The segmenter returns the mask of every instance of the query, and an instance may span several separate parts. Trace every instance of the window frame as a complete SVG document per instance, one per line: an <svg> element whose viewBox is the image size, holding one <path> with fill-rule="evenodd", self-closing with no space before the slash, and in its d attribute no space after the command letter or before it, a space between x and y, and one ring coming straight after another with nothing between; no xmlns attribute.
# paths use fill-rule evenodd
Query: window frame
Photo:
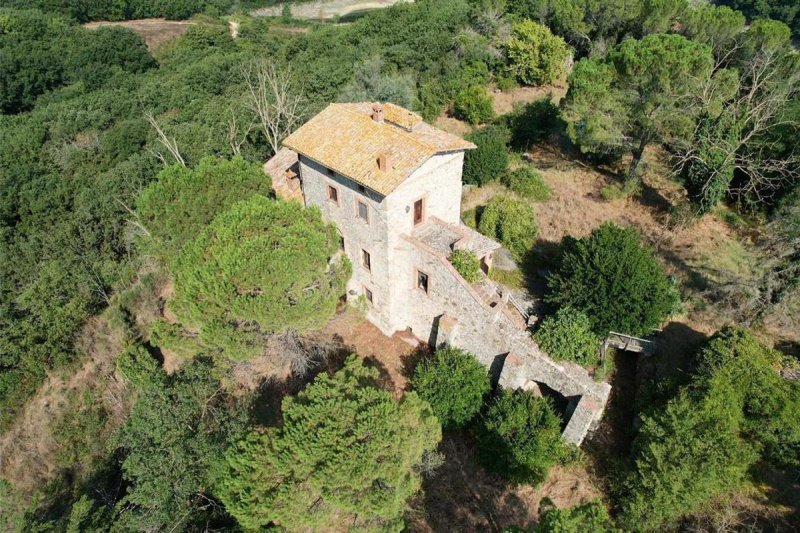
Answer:
<svg viewBox="0 0 800 533"><path fill-rule="evenodd" d="M339 189L328 182L327 187L327 197L328 201L338 206L340 205L339 194ZM333 198L332 196L331 192L333 194Z"/></svg>
<svg viewBox="0 0 800 533"><path fill-rule="evenodd" d="M369 204L365 201L364 201L356 197L355 202L355 214L356 218L362 220L367 224L371 223L370 222ZM360 211L360 206L363 205L364 207L365 216L362 218Z"/></svg>
<svg viewBox="0 0 800 533"><path fill-rule="evenodd" d="M367 251L365 249L361 249L361 259L360 263L362 267L366 270L371 273L372 272L371 267L371 254Z"/></svg>
<svg viewBox="0 0 800 533"><path fill-rule="evenodd" d="M370 288L365 285L363 287L363 293L367 302L371 305L374 306L374 293Z"/></svg>
<svg viewBox="0 0 800 533"><path fill-rule="evenodd" d="M424 223L426 219L427 201L427 195L417 198L412 204L412 222L413 228ZM421 216L419 221L416 221L416 211L415 207L417 203L421 203Z"/></svg>
<svg viewBox="0 0 800 533"><path fill-rule="evenodd" d="M414 289L419 291L426 295L429 295L431 288L431 276L426 272L419 268L415 267L414 272L414 279L413 277ZM426 286L424 289L420 287L420 275L424 275L426 282Z"/></svg>

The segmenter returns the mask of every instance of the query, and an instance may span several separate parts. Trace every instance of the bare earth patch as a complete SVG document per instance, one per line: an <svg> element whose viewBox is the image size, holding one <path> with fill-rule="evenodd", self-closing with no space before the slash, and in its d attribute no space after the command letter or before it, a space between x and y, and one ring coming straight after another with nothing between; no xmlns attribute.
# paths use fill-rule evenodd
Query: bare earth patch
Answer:
<svg viewBox="0 0 800 533"><path fill-rule="evenodd" d="M323 20L358 12L369 10L385 8L398 3L409 3L415 0L317 0L312 2L294 3L290 4L291 14L293 18L313 20ZM271 7L267 7L251 11L250 16L267 16L274 17L281 16L283 8L282 4Z"/></svg>
<svg viewBox="0 0 800 533"><path fill-rule="evenodd" d="M83 27L90 29L94 29L105 26L119 26L127 28L139 34L144 40L147 45L148 49L152 52L167 43L183 35L194 22L184 21L174 21L158 18L152 19L143 19L127 21L97 21L84 24Z"/></svg>
<svg viewBox="0 0 800 533"><path fill-rule="evenodd" d="M501 115L511 113L514 109L514 105L529 103L549 96L553 102L557 104L566 94L567 90L566 84L559 85L546 85L534 87L523 86L514 88L507 91L501 91L498 89L488 89L489 94L493 97L493 109L496 115Z"/></svg>
<svg viewBox="0 0 800 533"><path fill-rule="evenodd" d="M81 393L86 390L102 390L103 406L110 414L110 419L115 426L122 422L130 404L130 395L124 383L115 373L114 357L122 350L122 339L114 333L103 317L94 317L87 322L79 341L79 348L86 356L79 368L51 374L26 406L11 428L0 436L0 477L12 483L15 488L24 494L28 494L56 478L59 473L56 458L60 445L53 432L55 426L67 413L69 406L68 397L73 393Z"/></svg>
<svg viewBox="0 0 800 533"><path fill-rule="evenodd" d="M558 508L564 508L582 504L597 498L599 493L590 481L590 476L584 468L576 466L566 467L556 466L551 469L546 480L538 488L523 484L514 486L485 470L478 464L474 445L467 436L445 436L440 449L446 456L445 464L424 482L423 493L412 502L412 509L406 514L408 531L421 532L470 531L489 531L498 532L509 526L516 526L531 530L535 527L538 519L540 502L545 497L550 498Z"/></svg>

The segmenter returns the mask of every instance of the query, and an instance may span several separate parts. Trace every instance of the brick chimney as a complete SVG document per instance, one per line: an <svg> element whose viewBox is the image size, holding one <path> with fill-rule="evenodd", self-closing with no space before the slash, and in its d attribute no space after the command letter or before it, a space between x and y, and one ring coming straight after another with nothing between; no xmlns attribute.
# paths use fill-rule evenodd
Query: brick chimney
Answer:
<svg viewBox="0 0 800 533"><path fill-rule="evenodd" d="M384 122L384 111L383 107L381 103L373 103L372 108L371 117L375 122L382 123Z"/></svg>
<svg viewBox="0 0 800 533"><path fill-rule="evenodd" d="M383 152L378 155L377 161L379 170L386 172L389 168L389 159L388 155L384 152Z"/></svg>

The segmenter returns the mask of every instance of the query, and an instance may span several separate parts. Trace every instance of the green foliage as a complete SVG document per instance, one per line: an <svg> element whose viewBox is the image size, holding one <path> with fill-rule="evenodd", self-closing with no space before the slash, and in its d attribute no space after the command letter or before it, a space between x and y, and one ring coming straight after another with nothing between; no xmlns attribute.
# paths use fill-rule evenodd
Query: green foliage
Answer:
<svg viewBox="0 0 800 533"><path fill-rule="evenodd" d="M595 366L599 361L599 349L600 339L592 330L592 323L584 313L568 307L562 307L555 314L544 319L534 338L541 348L553 358L572 361L584 366Z"/></svg>
<svg viewBox="0 0 800 533"><path fill-rule="evenodd" d="M538 231L533 208L528 202L503 195L497 195L492 197L482 212L478 225L478 230L486 236L496 239L513 254L519 262L533 247Z"/></svg>
<svg viewBox="0 0 800 533"><path fill-rule="evenodd" d="M150 233L144 240L145 245L167 261L173 259L183 245L196 237L205 226L218 214L228 209L235 203L257 194L268 195L271 190L271 182L260 167L237 156L230 160L205 156L194 168L187 168L177 163L162 170L157 179L144 190L137 200L137 213L141 222Z"/></svg>
<svg viewBox="0 0 800 533"><path fill-rule="evenodd" d="M345 257L332 260L339 248L339 238L334 225L324 223L318 210L304 208L296 202L272 201L260 196L253 196L220 215L192 241L183 248L174 265L175 293L171 305L181 322L190 327L203 327L216 320L229 324L253 324L261 333L279 332L289 329L305 331L319 327L332 316L351 269Z"/></svg>
<svg viewBox="0 0 800 533"><path fill-rule="evenodd" d="M217 469L214 492L243 528L259 529L272 522L290 530L340 526L348 528L375 529L398 531L404 526L402 518L407 500L419 490L421 483L418 467L426 453L433 451L441 438L441 429L429 405L413 393L406 394L400 402L394 401L390 393L376 386L377 370L366 367L357 357L351 355L343 369L331 376L322 374L295 397L287 397L282 404L284 425L261 432L250 432L226 452Z"/></svg>
<svg viewBox="0 0 800 533"><path fill-rule="evenodd" d="M561 128L559 110L550 97L545 97L523 105L515 107L513 112L507 116L508 127L511 131L511 145L514 150L526 151L534 145L543 141L551 134Z"/></svg>
<svg viewBox="0 0 800 533"><path fill-rule="evenodd" d="M460 249L452 252L449 258L450 262L458 273L469 283L473 283L481 279L480 273L481 269L480 261L474 252L464 249Z"/></svg>
<svg viewBox="0 0 800 533"><path fill-rule="evenodd" d="M797 4L796 0L773 0L768 2L756 0L721 0L717 3L727 5L743 12L748 18L759 19L764 19L769 18L779 20L783 22L791 28L794 36L800 35L800 9Z"/></svg>
<svg viewBox="0 0 800 533"><path fill-rule="evenodd" d="M440 421L443 427L450 430L464 428L479 412L483 404L483 399L490 389L490 383L487 369L470 353L453 347L443 347L438 349L431 358L422 360L415 369L411 382L414 389L421 398L429 403L433 412Z"/></svg>
<svg viewBox="0 0 800 533"><path fill-rule="evenodd" d="M456 117L467 121L472 124L479 124L487 122L495 117L492 105L492 98L483 86L473 86L462 90L457 94L453 105Z"/></svg>
<svg viewBox="0 0 800 533"><path fill-rule="evenodd" d="M508 167L508 153L507 146L510 140L510 132L503 126L489 125L479 129L466 136L466 139L474 143L478 148L466 152L464 159L463 178L465 183L481 185L501 177Z"/></svg>
<svg viewBox="0 0 800 533"><path fill-rule="evenodd" d="M559 510L550 500L546 499L540 503L540 517L536 529L537 533L621 533L610 517L606 508L600 501L596 500L569 508Z"/></svg>
<svg viewBox="0 0 800 533"><path fill-rule="evenodd" d="M587 314L597 335L605 336L610 330L636 335L647 334L676 309L679 303L679 296L674 283L665 273L663 268L649 248L642 245L639 234L635 230L606 223L593 231L590 236L580 239L566 237L562 243L562 250L558 267L548 276L547 281L550 292L545 300L560 306L568 306Z"/></svg>
<svg viewBox="0 0 800 533"><path fill-rule="evenodd" d="M501 390L481 418L481 425L478 431L479 458L486 467L514 482L537 485L545 479L549 468L558 462L565 454L565 448L561 438L560 419L555 413L549 401L522 390L509 391Z"/></svg>
<svg viewBox="0 0 800 533"><path fill-rule="evenodd" d="M129 20L149 18L186 19L194 14L206 11L220 13L227 11L233 3L231 0L77 0L4 0L3 4L9 7L20 7L35 8L62 14L81 22L86 22L92 20Z"/></svg>
<svg viewBox="0 0 800 533"><path fill-rule="evenodd" d="M622 42L603 59L585 58L578 62L570 77L570 88L563 104L563 114L571 140L587 153L608 153L622 149L630 151L633 156L628 177L636 177L637 168L646 146L653 142L665 142L689 139L693 133L696 120L708 102L701 103L703 84L712 74L714 61L709 47L677 35L652 34L640 40L630 39ZM726 78L727 72L723 68L713 74L718 78Z"/></svg>
<svg viewBox="0 0 800 533"><path fill-rule="evenodd" d="M550 84L560 79L565 75L570 54L569 48L562 38L553 35L549 28L530 20L524 20L513 25L511 38L502 45L508 60L508 71L524 84L531 85Z"/></svg>
<svg viewBox="0 0 800 533"><path fill-rule="evenodd" d="M392 71L386 72L386 63L381 56L377 55L355 66L353 80L344 87L339 98L340 101L349 102L375 101L384 102L390 102L411 109L416 97L415 80L411 74Z"/></svg>
<svg viewBox="0 0 800 533"><path fill-rule="evenodd" d="M137 388L142 389L154 384L160 384L163 377L163 373L158 363L152 355L142 345L133 345L128 347L116 358L116 368L130 384Z"/></svg>
<svg viewBox="0 0 800 533"><path fill-rule="evenodd" d="M797 467L800 447L800 424L796 416L800 403L800 385L784 380L778 373L781 361L779 354L758 342L751 332L738 328L722 329L699 353L698 371L691 384L655 414L643 416L643 424L634 444L636 471L624 486L623 518L626 525L644 530L661 530L677 522L680 517L704 508L710 500L738 486L744 480L748 470L761 458L773 461L782 466Z"/></svg>
<svg viewBox="0 0 800 533"><path fill-rule="evenodd" d="M195 360L186 364L179 372L169 376L163 375L156 381L138 391L139 395L131 414L116 436L114 444L124 455L121 465L125 480L130 484L120 504L119 527L126 530L162 530L172 528L191 529L195 526L201 527L214 518L215 510L207 505L208 472L210 463L222 454L230 435L242 428L241 415L247 413L221 390L220 384L211 375L210 362L202 360Z"/></svg>
<svg viewBox="0 0 800 533"><path fill-rule="evenodd" d="M545 182L541 173L536 169L530 166L524 166L509 172L503 176L502 181L506 186L514 192L526 198L541 202L547 201L551 195L551 191L549 187Z"/></svg>

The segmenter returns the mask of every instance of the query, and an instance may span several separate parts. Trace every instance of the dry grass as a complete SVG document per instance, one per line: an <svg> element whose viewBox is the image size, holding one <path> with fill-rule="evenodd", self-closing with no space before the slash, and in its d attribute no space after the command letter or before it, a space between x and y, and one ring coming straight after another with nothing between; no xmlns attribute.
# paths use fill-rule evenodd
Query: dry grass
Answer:
<svg viewBox="0 0 800 533"><path fill-rule="evenodd" d="M158 18L152 19L144 19L125 21L97 21L84 24L83 26L88 29L94 29L105 26L119 26L127 28L140 35L144 40L149 50L153 52L166 44L183 35L194 22L184 21L174 21Z"/></svg>

